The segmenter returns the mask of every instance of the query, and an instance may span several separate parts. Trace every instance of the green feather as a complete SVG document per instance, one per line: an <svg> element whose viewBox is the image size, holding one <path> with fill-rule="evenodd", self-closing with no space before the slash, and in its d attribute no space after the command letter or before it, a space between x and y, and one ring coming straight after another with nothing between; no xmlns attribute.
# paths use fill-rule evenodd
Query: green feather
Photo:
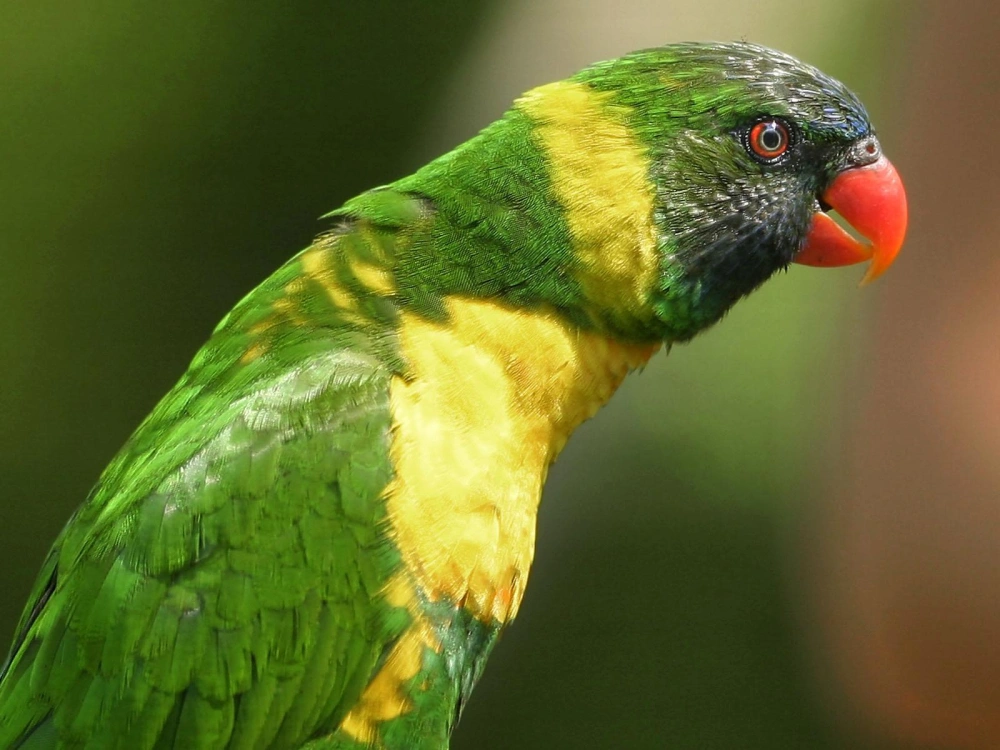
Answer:
<svg viewBox="0 0 1000 750"><path fill-rule="evenodd" d="M396 337L401 312L447 323L445 297L458 294L527 309L554 310L568 325L625 342L684 341L715 322L731 305L789 262L802 241L806 218L852 143L871 132L864 109L842 85L786 56L756 46L738 45L675 45L588 67L572 80L611 97L605 115L627 128L649 158L659 268L640 315L628 318L589 299L576 273L578 260L564 206L552 185L552 166L529 113L517 106L475 138L394 185L366 192L329 215L335 226L236 305L193 359L191 366L120 451L55 543L29 599L0 679L0 748L363 748L340 726L415 615L386 601L386 585L403 567L390 534L384 492L392 477L389 382L410 376ZM443 649L424 648L418 673L403 687L408 709L377 729L385 748L442 748L500 633L500 623L480 623L457 602L430 602L420 591L420 607ZM737 136L740 128L760 114L783 116L802 130L801 158L787 168L767 170L748 157ZM391 291L374 293L361 269L375 269L391 281Z"/></svg>

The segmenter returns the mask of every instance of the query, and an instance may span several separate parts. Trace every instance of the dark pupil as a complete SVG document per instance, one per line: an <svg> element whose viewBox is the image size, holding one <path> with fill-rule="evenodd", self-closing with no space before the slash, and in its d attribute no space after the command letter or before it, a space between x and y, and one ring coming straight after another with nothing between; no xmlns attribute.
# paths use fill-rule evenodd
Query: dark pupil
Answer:
<svg viewBox="0 0 1000 750"><path fill-rule="evenodd" d="M774 125L768 125L761 134L760 139L761 146L768 151L774 151L780 148L782 141L782 137L780 133Z"/></svg>

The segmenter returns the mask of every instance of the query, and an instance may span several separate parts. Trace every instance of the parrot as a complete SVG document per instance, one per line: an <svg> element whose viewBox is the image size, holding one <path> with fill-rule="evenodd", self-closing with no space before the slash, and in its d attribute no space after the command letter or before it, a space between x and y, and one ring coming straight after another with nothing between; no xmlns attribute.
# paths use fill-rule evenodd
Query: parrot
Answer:
<svg viewBox="0 0 1000 750"><path fill-rule="evenodd" d="M179 380L125 443L55 541L36 579L0 673L0 748L400 750L445 748L491 652L521 606L536 544L536 517L548 469L576 427L598 412L629 373L642 368L659 349L688 341L717 322L735 303L792 263L830 268L868 262L865 282L882 275L902 248L907 222L906 192L859 99L845 85L789 55L747 42L668 44L592 65L566 79L532 89L477 135L412 174L354 197L325 217L327 229L246 296L222 319Z"/></svg>

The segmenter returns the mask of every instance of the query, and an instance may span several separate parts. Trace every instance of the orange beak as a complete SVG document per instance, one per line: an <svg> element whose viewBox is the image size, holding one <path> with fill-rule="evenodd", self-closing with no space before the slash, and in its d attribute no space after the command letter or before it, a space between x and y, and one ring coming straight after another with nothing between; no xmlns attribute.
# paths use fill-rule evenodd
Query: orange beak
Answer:
<svg viewBox="0 0 1000 750"><path fill-rule="evenodd" d="M814 216L803 248L794 259L794 263L825 267L844 266L870 260L871 264L861 283L866 284L879 276L891 265L902 246L907 226L907 202L903 186L895 167L882 155L872 164L846 169L837 176L822 196L823 201L842 216L856 231L869 240L870 244L859 241L853 237L825 213L819 212Z"/></svg>

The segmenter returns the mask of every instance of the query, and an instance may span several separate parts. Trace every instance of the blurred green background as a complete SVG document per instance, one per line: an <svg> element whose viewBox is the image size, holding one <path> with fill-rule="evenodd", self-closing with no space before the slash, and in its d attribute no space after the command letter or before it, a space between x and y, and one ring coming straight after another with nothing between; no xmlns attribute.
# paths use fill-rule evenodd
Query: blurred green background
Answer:
<svg viewBox="0 0 1000 750"><path fill-rule="evenodd" d="M917 503L913 467L933 467L947 428L916 430L943 380L916 380L910 391L876 387L957 366L960 384L974 365L993 367L997 347L988 304L967 311L966 276L947 276L928 238L947 243L946 227L966 226L964 268L990 278L989 212L953 201L949 218L934 224L936 189L968 180L991 149L970 158L965 147L981 120L969 116L994 83L997 24L989 3L969 3L964 14L947 14L945 4L849 0L840 3L607 0L380 2L181 0L172 2L51 0L0 6L0 311L0 591L0 640L7 643L38 566L53 538L125 438L183 371L190 357L234 302L325 227L315 218L365 188L395 179L475 133L523 90L631 49L687 39L747 39L781 48L846 81L867 102L886 148L911 188L912 238L896 269L873 288L856 289L861 272L793 269L737 308L718 329L654 362L580 431L554 469L541 511L537 557L522 614L495 654L452 742L455 748L996 748L1000 701L991 685L999 632L993 575L1000 534L995 470L954 491L967 501L956 508L948 484ZM971 322L969 358L916 347L934 304L956 313L947 341ZM993 381L987 368L965 420L994 436L997 400L981 402ZM900 600L932 578L937 582L924 598ZM913 436L904 454L892 449L902 431ZM924 657L937 649L939 669L925 668ZM904 522L910 507L937 509ZM948 637L961 644L960 658L947 651ZM978 557L962 565L971 538Z"/></svg>

